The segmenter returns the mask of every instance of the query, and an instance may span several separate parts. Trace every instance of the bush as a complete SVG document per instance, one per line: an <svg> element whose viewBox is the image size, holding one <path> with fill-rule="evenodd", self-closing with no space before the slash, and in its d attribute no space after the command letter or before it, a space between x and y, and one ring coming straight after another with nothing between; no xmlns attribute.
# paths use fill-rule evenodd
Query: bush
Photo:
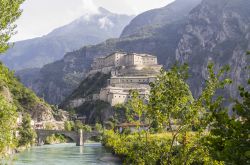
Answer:
<svg viewBox="0 0 250 165"><path fill-rule="evenodd" d="M146 132L140 134L136 133L127 135L123 134L116 133L111 130L105 130L102 141L105 147L109 148L114 153L124 159L124 164L136 164L134 165L140 164L144 165L145 164L167 164L166 154L171 154L171 164L183 164L183 161L178 161L181 160L176 157L182 156L185 158L186 155L181 155L180 149L180 146L184 146L182 145L183 140L181 136L175 144L173 153L169 153L172 141L172 134L168 133L146 134ZM214 161L210 158L208 153L206 149L202 147L203 148L192 149L195 151L188 156L187 164L220 164L220 162ZM190 132L186 137L190 144L196 142L196 137L194 133ZM186 146L186 151L188 152L190 151L189 146Z"/></svg>
<svg viewBox="0 0 250 165"><path fill-rule="evenodd" d="M75 130L74 129L74 123L71 121L65 121L64 124L64 130L69 131Z"/></svg>
<svg viewBox="0 0 250 165"><path fill-rule="evenodd" d="M66 138L62 135L58 134L54 134L50 136L48 136L45 140L45 144L51 144L62 143L66 143L67 142L67 138Z"/></svg>
<svg viewBox="0 0 250 165"><path fill-rule="evenodd" d="M33 144L36 137L36 134L34 130L31 125L31 118L29 114L24 114L23 117L22 124L20 128L19 129L19 134L20 136L18 141L18 145L21 146L31 145Z"/></svg>
<svg viewBox="0 0 250 165"><path fill-rule="evenodd" d="M95 125L95 130L99 132L101 132L103 128L101 124L97 123Z"/></svg>
<svg viewBox="0 0 250 165"><path fill-rule="evenodd" d="M88 125L83 125L83 127L82 127L84 132L91 132L92 131L92 127Z"/></svg>

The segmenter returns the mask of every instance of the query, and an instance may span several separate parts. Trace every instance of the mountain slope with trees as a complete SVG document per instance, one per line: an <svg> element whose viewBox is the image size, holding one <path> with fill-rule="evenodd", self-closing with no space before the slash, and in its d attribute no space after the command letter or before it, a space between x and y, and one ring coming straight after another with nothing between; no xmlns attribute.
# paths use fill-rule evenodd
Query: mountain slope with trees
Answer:
<svg viewBox="0 0 250 165"><path fill-rule="evenodd" d="M21 77L22 82L27 86L32 88L39 96L43 96L48 103L58 104L62 102L65 98L70 95L73 90L77 88L81 81L85 78L84 76L87 72L92 62L95 57L107 55L115 51L135 52L140 53L149 53L154 54L158 56L158 60L161 64L165 64L174 60L174 59L169 60L166 55L174 53L177 46L180 37L181 37L178 33L179 30L183 25L185 21L185 13L181 20L174 21L170 24L164 24L163 20L161 26L155 26L145 29L142 34L138 34L127 37L123 37L116 39L110 39L97 45L90 46L86 46L76 51L71 52L66 54L63 59L51 64L44 66L40 71L40 73L37 73L39 78L30 80L26 75L26 79ZM192 10L197 4L193 3L194 6L188 5L185 10ZM175 2L172 6L178 8ZM197 2L197 0L193 0L191 1ZM159 9L159 11L165 11L160 9ZM165 17L161 17L162 20ZM20 76L24 74L23 72Z"/></svg>
<svg viewBox="0 0 250 165"><path fill-rule="evenodd" d="M192 69L190 75L189 84L195 96L198 96L205 82L205 78L207 73L206 69L207 63L211 60L215 62L217 68L222 65L229 63L231 67L230 76L236 83L228 87L228 93L232 96L236 96L237 84L242 83L248 78L244 75L245 70L243 69L250 61L245 59L245 51L250 48L249 37L249 11L250 5L248 0L234 0L230 1L220 0L204 0L199 4L189 7L189 14L173 22L159 25L148 27L133 35L123 37L116 39L110 39L97 45L89 46L84 47L76 51L66 54L62 60L56 62L43 67L40 71L38 79L28 80L22 79L27 86L32 88L39 96L43 96L49 102L55 104L61 103L65 97L69 96L74 89L78 87L84 76L90 67L90 65L95 57L107 55L115 51L119 51L154 54L158 57L158 62L168 68L176 62L184 63L188 63ZM158 10L157 15L164 11L167 7ZM180 4L181 3L174 3L169 5ZM138 18L136 17L132 22Z"/></svg>
<svg viewBox="0 0 250 165"><path fill-rule="evenodd" d="M123 29L129 22L133 17L133 16L115 14L110 12L103 8L99 8L99 13L91 15L85 15L64 26L58 28L46 35L41 37L16 42L0 59L10 68L15 70L19 70L31 68L36 68L44 66L46 64L53 62L62 58L64 54L71 51L76 50L85 45L97 44L109 38L118 37L121 33Z"/></svg>

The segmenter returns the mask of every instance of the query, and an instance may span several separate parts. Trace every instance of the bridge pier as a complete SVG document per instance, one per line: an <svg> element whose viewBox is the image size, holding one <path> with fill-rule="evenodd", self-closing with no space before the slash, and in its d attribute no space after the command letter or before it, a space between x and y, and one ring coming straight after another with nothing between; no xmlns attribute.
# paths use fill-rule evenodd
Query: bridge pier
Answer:
<svg viewBox="0 0 250 165"><path fill-rule="evenodd" d="M36 145L41 146L44 144L43 138L38 136L38 144Z"/></svg>
<svg viewBox="0 0 250 165"><path fill-rule="evenodd" d="M83 130L81 128L78 132L78 138L77 136L76 146L83 146L84 144L83 134Z"/></svg>

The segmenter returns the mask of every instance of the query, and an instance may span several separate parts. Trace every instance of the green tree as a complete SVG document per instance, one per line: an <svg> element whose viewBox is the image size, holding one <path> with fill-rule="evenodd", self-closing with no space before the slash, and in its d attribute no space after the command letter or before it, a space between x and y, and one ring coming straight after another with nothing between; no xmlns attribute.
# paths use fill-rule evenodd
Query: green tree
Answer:
<svg viewBox="0 0 250 165"><path fill-rule="evenodd" d="M72 131L74 128L74 123L70 121L65 121L64 124L64 129L67 131Z"/></svg>
<svg viewBox="0 0 250 165"><path fill-rule="evenodd" d="M36 139L36 134L34 130L31 125L31 118L29 114L24 114L23 117L21 127L19 129L19 133L20 137L18 141L20 147L21 146L32 145L34 141L35 137Z"/></svg>
<svg viewBox="0 0 250 165"><path fill-rule="evenodd" d="M148 115L152 120L151 127L157 132L164 129L168 126L170 130L175 122L179 122L175 118L181 115L184 111L184 109L188 111L188 109L186 109L193 101L192 93L189 89L189 87L185 81L186 77L187 69L187 65L180 66L182 67L175 66L169 71L161 70L160 74L155 82L150 84L151 86L151 91L149 100Z"/></svg>
<svg viewBox="0 0 250 165"><path fill-rule="evenodd" d="M201 145L201 140L205 133L207 128L210 123L210 118L211 114L206 112L213 106L212 101L217 89L224 87L226 84L230 83L230 79L223 78L224 73L228 71L228 67L221 68L217 74L215 74L213 64L209 64L208 69L209 77L206 86L203 90L201 95L196 99L194 99L187 83L186 83L188 68L186 65L179 66L175 65L171 70L167 71L162 70L156 82L151 84L151 92L149 104L148 115L152 120L152 127L157 131L167 129L171 134L171 141L166 145L166 149L161 158L160 162L163 164L179 164L202 163L212 161L209 155L207 148Z"/></svg>
<svg viewBox="0 0 250 165"><path fill-rule="evenodd" d="M101 124L97 123L95 125L95 130L99 132L102 132L103 128Z"/></svg>
<svg viewBox="0 0 250 165"><path fill-rule="evenodd" d="M18 18L21 14L20 5L25 1L23 0L0 0L0 54L6 51L9 47L9 45L8 41L10 40L11 36L15 34L15 30L16 26L14 23Z"/></svg>
<svg viewBox="0 0 250 165"><path fill-rule="evenodd" d="M109 131L104 133L104 144L112 148L116 154L126 156L126 164L165 164L169 165L204 164L215 165L224 164L217 159L215 161L209 151L209 147L204 142L206 138L210 136L209 129L214 122L213 118L214 108L221 103L222 98L215 96L217 90L232 82L224 76L227 71L228 71L229 67L223 67L216 73L213 64L208 64L208 78L206 82L206 85L199 97L195 98L194 99L186 82L188 75L187 65L177 66L176 64L171 70L167 71L162 70L156 81L151 84L151 92L147 108L146 115L154 133L147 136L147 131L138 141L138 134L120 134ZM139 103L135 101L131 101L136 105ZM158 133L161 131L165 131L166 132Z"/></svg>
<svg viewBox="0 0 250 165"><path fill-rule="evenodd" d="M74 131L78 131L79 129L83 129L83 125L81 121L80 120L76 120L74 124Z"/></svg>
<svg viewBox="0 0 250 165"><path fill-rule="evenodd" d="M6 156L6 149L13 148L15 147L14 132L15 134L16 126L16 120L17 118L16 107L7 102L4 97L1 96L1 93L0 95L0 159Z"/></svg>
<svg viewBox="0 0 250 165"><path fill-rule="evenodd" d="M176 158L181 156L181 154L175 155L172 153L176 152L177 147L176 146L177 140L180 135L185 136L189 130L191 132L191 125L192 121L196 119L197 115L196 109L191 108L194 101L193 97L188 85L185 81L186 77L186 71L184 70L188 68L184 65L179 67L175 66L169 71L162 70L156 82L151 84L151 92L149 104L149 115L152 119L152 128L155 128L155 131L160 131L168 129L172 136L171 142L168 145L168 150L163 154L161 163L171 164L169 163L180 159ZM178 152L180 153L180 149Z"/></svg>
<svg viewBox="0 0 250 165"><path fill-rule="evenodd" d="M88 125L83 125L82 129L83 129L84 132L92 132L92 127Z"/></svg>
<svg viewBox="0 0 250 165"><path fill-rule="evenodd" d="M0 159L7 154L5 153L6 147L10 149L15 147L15 141L14 136L13 136L16 130L16 111L18 107L13 104L5 100L5 99L0 92ZM0 54L5 52L9 47L10 46L8 42L13 34L15 34L15 30L16 26L14 23L21 13L20 6L24 1L25 0L0 0ZM9 83L12 83L11 78L7 75L10 75L10 73L1 63L0 65L0 90L2 90L4 86L8 86Z"/></svg>
<svg viewBox="0 0 250 165"><path fill-rule="evenodd" d="M210 153L213 155L214 159L226 162L226 164L250 164L250 143L249 139L250 131L250 88L250 79L249 79L246 87L239 86L240 98L236 99L230 116L229 113L229 108L225 108L221 101L216 101L210 105L214 105L210 108L211 118L210 116L211 128L211 136L208 136L205 140L205 145L209 146Z"/></svg>
<svg viewBox="0 0 250 165"><path fill-rule="evenodd" d="M146 105L143 99L144 98L140 98L139 93L137 90L132 90L131 89L130 94L131 99L129 99L126 105L126 115L129 122L134 122L138 124L141 124L143 115L147 114L146 113Z"/></svg>

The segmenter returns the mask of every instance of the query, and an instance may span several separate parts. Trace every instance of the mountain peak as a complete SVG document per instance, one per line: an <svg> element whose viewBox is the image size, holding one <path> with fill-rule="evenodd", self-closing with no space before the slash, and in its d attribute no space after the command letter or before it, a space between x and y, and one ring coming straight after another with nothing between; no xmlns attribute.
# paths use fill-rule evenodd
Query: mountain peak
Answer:
<svg viewBox="0 0 250 165"><path fill-rule="evenodd" d="M100 13L105 14L109 14L112 13L108 10L102 7L99 7L98 10Z"/></svg>

